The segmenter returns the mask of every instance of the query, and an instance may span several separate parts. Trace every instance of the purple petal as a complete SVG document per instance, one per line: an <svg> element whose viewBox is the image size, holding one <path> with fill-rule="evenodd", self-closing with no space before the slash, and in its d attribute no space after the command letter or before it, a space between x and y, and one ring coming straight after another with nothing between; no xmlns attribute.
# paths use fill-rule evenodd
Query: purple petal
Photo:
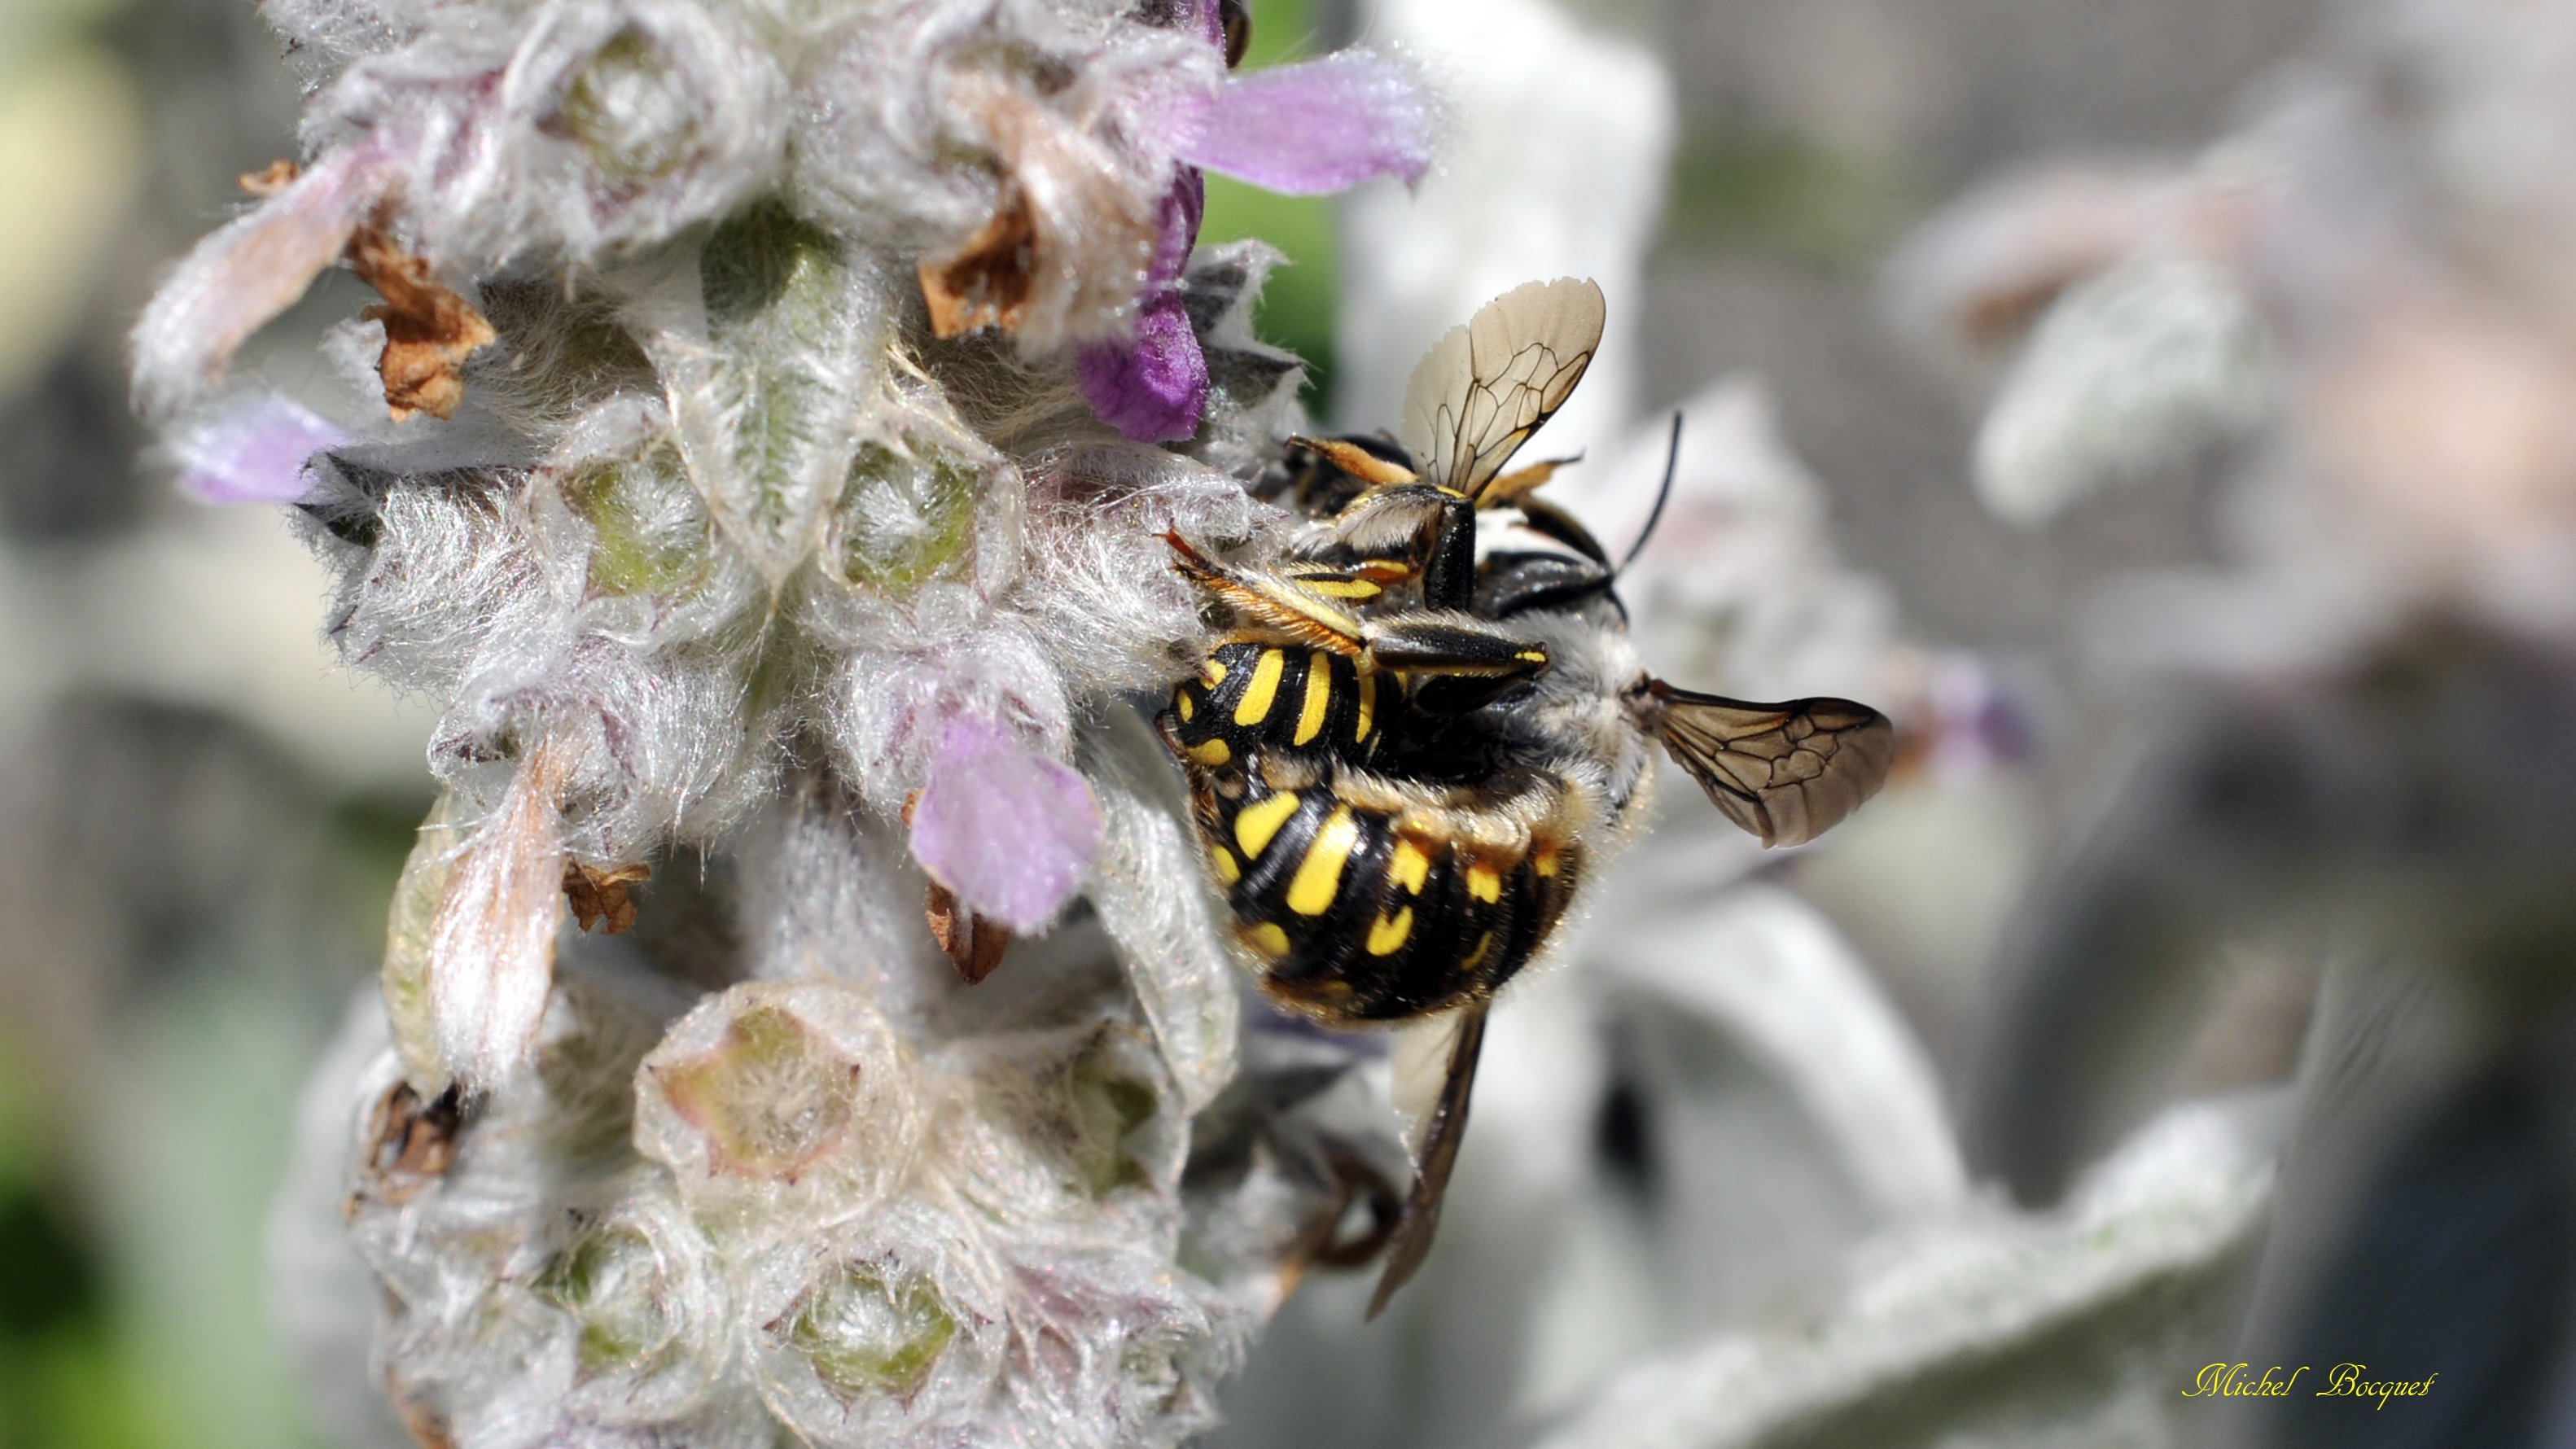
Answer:
<svg viewBox="0 0 2576 1449"><path fill-rule="evenodd" d="M1220 51L1225 43L1219 0L1146 0L1136 10L1137 17L1151 24L1183 31L1195 31Z"/></svg>
<svg viewBox="0 0 2576 1449"><path fill-rule="evenodd" d="M1178 292L1165 291L1142 302L1133 344L1103 343L1084 346L1077 357L1080 389L1102 419L1132 441L1169 442L1192 438L1203 417L1209 386L1209 372Z"/></svg>
<svg viewBox="0 0 2576 1449"><path fill-rule="evenodd" d="M1398 176L1411 185L1428 171L1432 148L1433 118L1431 98L1401 67L1362 51L1342 51L1318 59L1229 79L1211 95L1185 103L1168 117L1176 156L1185 162L1278 192L1303 196L1338 191L1378 176Z"/></svg>
<svg viewBox="0 0 2576 1449"><path fill-rule="evenodd" d="M930 766L929 781L913 809L911 851L931 877L974 911L1016 932L1033 931L1050 921L1079 887L1097 847L1101 826L1097 807L1083 778L1068 766L1028 749L1013 732L987 719L963 716L947 723Z"/></svg>
<svg viewBox="0 0 2576 1449"><path fill-rule="evenodd" d="M201 501L219 504L290 503L308 491L305 467L314 456L350 442L345 432L284 397L266 393L227 409L178 437L172 445L182 465L179 487Z"/></svg>
<svg viewBox="0 0 2576 1449"><path fill-rule="evenodd" d="M1147 288L1175 286L1183 275L1202 223L1205 207L1205 176L1195 168L1183 167L1158 209L1159 232L1154 253L1149 263Z"/></svg>
<svg viewBox="0 0 2576 1449"><path fill-rule="evenodd" d="M1098 416L1132 440L1150 442L1182 441L1195 435L1204 412L1210 380L1204 357L1177 290L1204 213L1204 176L1194 168L1184 167L1161 206L1159 237L1150 263L1132 341L1082 347L1077 358L1079 386Z"/></svg>
<svg viewBox="0 0 2576 1449"><path fill-rule="evenodd" d="M1195 29L1212 45L1221 50L1225 47L1225 37L1218 0L1186 0L1184 8L1187 13L1186 27Z"/></svg>

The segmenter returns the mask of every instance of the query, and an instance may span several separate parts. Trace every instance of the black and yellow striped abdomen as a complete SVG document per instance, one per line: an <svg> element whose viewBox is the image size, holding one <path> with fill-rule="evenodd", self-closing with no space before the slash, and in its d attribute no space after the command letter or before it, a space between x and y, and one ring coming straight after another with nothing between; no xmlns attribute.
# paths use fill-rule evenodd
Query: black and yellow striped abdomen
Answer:
<svg viewBox="0 0 2576 1449"><path fill-rule="evenodd" d="M1237 917L1236 933L1263 965L1264 986L1273 997L1332 1025L1408 1019L1488 996L1527 963L1559 921L1574 892L1582 855L1570 831L1523 831L1516 839L1471 839L1443 823L1451 815L1463 820L1477 802L1462 799L1457 810L1389 808L1377 791L1350 788L1347 777L1325 776L1307 786L1279 789L1247 777L1240 793L1202 795L1202 823L1213 871ZM1532 774L1481 791L1560 791L1561 783Z"/></svg>
<svg viewBox="0 0 2576 1449"><path fill-rule="evenodd" d="M1177 686L1165 719L1178 748L1194 764L1211 770L1248 763L1261 751L1298 755L1328 755L1364 764L1374 752L1379 736L1380 688L1393 686L1345 655L1274 644L1231 641L1213 650L1198 676Z"/></svg>

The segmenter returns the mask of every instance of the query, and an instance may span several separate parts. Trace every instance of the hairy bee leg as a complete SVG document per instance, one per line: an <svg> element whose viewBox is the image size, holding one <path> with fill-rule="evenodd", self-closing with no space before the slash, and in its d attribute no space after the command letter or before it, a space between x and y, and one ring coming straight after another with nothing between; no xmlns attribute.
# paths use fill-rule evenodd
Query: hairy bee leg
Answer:
<svg viewBox="0 0 2576 1449"><path fill-rule="evenodd" d="M1386 567L1370 563L1348 566L1325 562L1291 561L1277 566L1276 575L1289 581L1302 590L1333 600L1359 604L1376 601L1382 596L1386 585L1410 577L1411 569L1402 566Z"/></svg>
<svg viewBox="0 0 2576 1449"><path fill-rule="evenodd" d="M1490 1005L1489 999L1464 1007L1449 1057L1446 1077L1425 1129L1414 1182L1408 1192L1367 1317L1373 1321L1426 1260L1436 1233L1441 1207L1463 1138Z"/></svg>
<svg viewBox="0 0 2576 1449"><path fill-rule="evenodd" d="M1162 535L1176 555L1175 568L1185 578L1229 605L1251 622L1303 646L1357 658L1367 653L1361 622L1331 605L1328 601L1291 578L1262 571L1233 568L1203 556L1176 533Z"/></svg>
<svg viewBox="0 0 2576 1449"><path fill-rule="evenodd" d="M1411 469L1388 459L1356 439L1318 439L1293 436L1286 441L1290 447L1302 449L1354 478L1373 486L1382 487L1410 484L1418 481L1418 475Z"/></svg>
<svg viewBox="0 0 2576 1449"><path fill-rule="evenodd" d="M1363 621L1340 611L1315 591L1316 575L1233 568L1204 557L1176 535L1166 535L1182 574L1254 622L1301 645L1366 660L1378 669L1508 680L1530 676L1546 668L1549 656L1538 644L1495 625L1461 614L1421 612ZM1366 584L1365 569L1334 570L1324 578Z"/></svg>
<svg viewBox="0 0 2576 1449"><path fill-rule="evenodd" d="M1581 462L1582 456L1578 454L1572 457L1542 462L1496 476L1475 493L1474 502L1479 509L1522 506L1525 495L1546 484L1557 470Z"/></svg>

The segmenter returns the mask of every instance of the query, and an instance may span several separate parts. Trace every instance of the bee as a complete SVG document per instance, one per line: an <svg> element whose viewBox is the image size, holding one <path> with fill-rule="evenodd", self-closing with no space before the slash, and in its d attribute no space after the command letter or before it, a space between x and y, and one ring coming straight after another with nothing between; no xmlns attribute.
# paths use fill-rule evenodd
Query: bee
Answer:
<svg viewBox="0 0 2576 1449"><path fill-rule="evenodd" d="M1374 1318L1426 1257L1465 1122L1488 1012L1497 992L1546 947L1601 848L1617 837L1651 785L1649 742L1660 743L1730 819L1771 845L1803 844L1849 814L1881 785L1894 755L1893 728L1876 710L1837 698L1756 704L1682 690L1650 675L1634 653L1609 556L1577 519L1534 495L1560 463L1505 470L1519 448L1568 399L1597 348L1607 309L1595 283L1567 278L1522 286L1489 303L1427 353L1408 384L1401 439L1296 439L1254 490L1311 519L1306 535L1268 563L1220 563L1170 535L1177 570L1231 616L1194 675L1178 685L1156 724L1188 775L1207 862L1234 915L1234 936L1272 999L1336 1029L1450 1016L1456 1028L1370 1314ZM1528 543L1480 548L1480 517Z"/></svg>

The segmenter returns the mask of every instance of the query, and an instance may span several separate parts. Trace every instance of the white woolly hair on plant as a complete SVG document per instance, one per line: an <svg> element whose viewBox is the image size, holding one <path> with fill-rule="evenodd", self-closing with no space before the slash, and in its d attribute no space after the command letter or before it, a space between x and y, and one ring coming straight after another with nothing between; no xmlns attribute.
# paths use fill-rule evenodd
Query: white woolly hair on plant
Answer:
<svg viewBox="0 0 2576 1449"><path fill-rule="evenodd" d="M1299 417L1297 361L1254 340L1249 312L1275 254L1255 243L1196 249L1205 167L1301 194L1426 171L1432 107L1403 65L1358 51L1232 76L1214 0L536 0L281 0L269 8L309 82L301 156L243 180L251 201L177 264L134 332L134 395L201 498L282 503L336 578L324 628L345 662L437 707L427 764L441 791L396 889L383 964L382 1045L311 1152L342 1158L347 1223L383 1301L372 1369L411 1436L425 1445L1172 1444L1212 1422L1214 1390L1338 1219L1354 1150L1305 1105L1361 1057L1349 1047L1263 1048L1219 942L1177 782L1127 697L1169 685L1204 639L1162 536L1218 551L1275 538L1284 522L1237 481ZM231 370L243 344L337 265L381 299L330 331L323 354L385 411L328 418Z"/></svg>

